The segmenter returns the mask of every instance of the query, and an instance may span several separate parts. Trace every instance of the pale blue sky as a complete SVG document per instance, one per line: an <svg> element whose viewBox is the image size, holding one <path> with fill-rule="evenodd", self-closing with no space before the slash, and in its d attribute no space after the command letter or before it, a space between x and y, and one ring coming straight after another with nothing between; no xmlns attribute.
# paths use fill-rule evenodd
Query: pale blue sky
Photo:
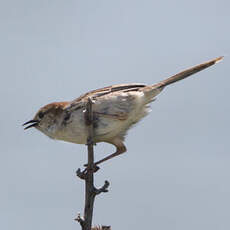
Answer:
<svg viewBox="0 0 230 230"><path fill-rule="evenodd" d="M0 21L1 35L0 39L1 81L0 95L2 99L0 129L1 146L0 175L1 186L0 195L0 229L11 230L39 230L43 229L70 230L81 229L73 220L78 211L83 211L84 183L75 177L75 170L86 162L86 147L52 140L35 130L24 131L21 124L31 118L40 107L53 101L70 100L89 90L113 84L139 82L151 84L191 66L221 55L227 56L223 62L188 79L167 88L152 105L152 113L129 132L126 142L128 150L126 154L103 165L101 170L96 174L96 185L102 185L105 178L111 182L110 192L97 197L95 205L94 223L112 225L112 229L202 230L223 230L230 229L230 162L229 125L230 110L229 101L230 96L229 59L230 48L229 13L230 5L228 0L158 1L138 0L83 0L57 1L12 0L0 2ZM107 144L98 144L95 150L98 159L113 151L113 147Z"/></svg>

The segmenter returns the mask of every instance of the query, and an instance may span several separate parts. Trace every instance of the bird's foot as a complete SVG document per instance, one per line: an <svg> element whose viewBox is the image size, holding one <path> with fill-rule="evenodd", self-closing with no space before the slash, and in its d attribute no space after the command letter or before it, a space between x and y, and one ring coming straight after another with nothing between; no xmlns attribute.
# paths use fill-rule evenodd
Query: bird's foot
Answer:
<svg viewBox="0 0 230 230"><path fill-rule="evenodd" d="M80 168L76 171L76 175L81 179L85 180L86 179L88 174L90 173L94 173L98 171L100 168L94 164L93 163L93 167L90 167L86 166L86 167L82 172Z"/></svg>
<svg viewBox="0 0 230 230"><path fill-rule="evenodd" d="M87 172L92 170L94 174L96 172L101 168L99 167L95 164L91 165L93 166L88 166L88 164L84 164L84 167L87 167L83 170Z"/></svg>
<svg viewBox="0 0 230 230"><path fill-rule="evenodd" d="M88 173L91 173L89 172L93 173L97 172L100 168L94 164L90 167L89 168L87 164L83 165L86 167L82 172L80 168L76 171L76 175L80 178L84 180L87 178Z"/></svg>

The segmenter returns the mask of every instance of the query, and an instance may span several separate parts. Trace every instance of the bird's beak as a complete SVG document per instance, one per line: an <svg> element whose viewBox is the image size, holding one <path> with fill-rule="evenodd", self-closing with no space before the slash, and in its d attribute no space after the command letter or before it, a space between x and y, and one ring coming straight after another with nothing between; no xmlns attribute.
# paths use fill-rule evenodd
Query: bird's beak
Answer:
<svg viewBox="0 0 230 230"><path fill-rule="evenodd" d="M25 130L29 128L37 126L39 122L38 120L31 120L29 121L24 123L23 126L28 125L26 124L30 124L30 125L24 128ZM32 123L33 124L31 124L31 123Z"/></svg>

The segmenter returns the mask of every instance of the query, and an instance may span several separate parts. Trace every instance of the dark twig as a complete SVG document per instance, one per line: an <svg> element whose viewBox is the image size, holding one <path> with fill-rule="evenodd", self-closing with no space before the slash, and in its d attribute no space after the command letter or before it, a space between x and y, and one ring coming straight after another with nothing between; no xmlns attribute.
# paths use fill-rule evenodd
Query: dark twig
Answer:
<svg viewBox="0 0 230 230"><path fill-rule="evenodd" d="M97 196L98 195L101 193L105 193L108 192L108 188L110 184L109 183L108 181L105 181L104 185L102 187L98 189L94 188L96 189L94 190Z"/></svg>
<svg viewBox="0 0 230 230"><path fill-rule="evenodd" d="M85 180L85 199L84 218L82 218L79 213L77 217L75 220L79 222L82 228L82 230L91 230L92 224L93 208L94 204L95 196L103 192L108 192L109 182L105 181L104 185L100 188L99 189L95 188L94 183L94 174L98 169L99 171L99 167L95 166L94 163L94 148L93 150L94 142L94 129L93 108L92 110L93 103L91 99L92 98L88 98L88 101L86 105L85 113L85 123L88 128L88 137L87 141L88 155L88 161L87 166L82 172L79 168L76 172L76 175L80 178L84 180ZM99 228L97 229L110 229L110 227L108 226L103 226ZM93 228L96 229L98 228Z"/></svg>
<svg viewBox="0 0 230 230"><path fill-rule="evenodd" d="M93 118L92 105L92 101L89 97L86 107L85 116L85 122L88 127L88 138L87 142L88 152L88 163L85 181L85 202L84 217L85 221L83 230L91 230L92 223L93 209L94 202L95 198L94 189L94 180L93 171L94 161L93 138L94 134L93 125Z"/></svg>
<svg viewBox="0 0 230 230"><path fill-rule="evenodd" d="M111 227L109 226L96 226L91 229L93 230L111 230Z"/></svg>
<svg viewBox="0 0 230 230"><path fill-rule="evenodd" d="M77 216L75 219L75 220L79 222L82 228L84 227L84 220L81 216L79 212Z"/></svg>
<svg viewBox="0 0 230 230"><path fill-rule="evenodd" d="M81 170L79 167L77 171L76 170L76 175L81 179L85 180L86 178L86 169L82 171Z"/></svg>

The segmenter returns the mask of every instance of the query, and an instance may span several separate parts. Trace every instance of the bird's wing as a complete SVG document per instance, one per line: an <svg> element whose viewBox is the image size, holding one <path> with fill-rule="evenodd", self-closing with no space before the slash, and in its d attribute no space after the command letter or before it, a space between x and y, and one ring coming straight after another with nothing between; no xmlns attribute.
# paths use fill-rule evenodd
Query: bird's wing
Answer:
<svg viewBox="0 0 230 230"><path fill-rule="evenodd" d="M138 91L142 88L146 87L146 85L145 84L137 83L134 83L130 84L119 84L106 87L94 90L82 95L71 102L69 108L67 108L73 110L81 108L87 103L89 96L92 100L96 100L99 99L104 96L108 97L109 96L112 94L116 93L129 92L134 91L132 92Z"/></svg>
<svg viewBox="0 0 230 230"><path fill-rule="evenodd" d="M98 89L91 91L83 95L82 95L78 98L73 101L73 103L76 102L87 100L88 98L89 97L93 99L116 92L122 92L137 91L141 88L145 87L147 85L138 83L133 83L131 84L122 84L114 85Z"/></svg>
<svg viewBox="0 0 230 230"><path fill-rule="evenodd" d="M132 84L122 84L114 85L95 90L89 92L72 101L69 107L65 110L68 112L75 111L80 109L84 110L89 97L93 100L94 104L93 105L94 114L99 117L103 117L106 119L118 120L123 121L121 120L126 120L135 107L135 97L134 95L138 94L139 90L147 86L144 84L134 83Z"/></svg>

